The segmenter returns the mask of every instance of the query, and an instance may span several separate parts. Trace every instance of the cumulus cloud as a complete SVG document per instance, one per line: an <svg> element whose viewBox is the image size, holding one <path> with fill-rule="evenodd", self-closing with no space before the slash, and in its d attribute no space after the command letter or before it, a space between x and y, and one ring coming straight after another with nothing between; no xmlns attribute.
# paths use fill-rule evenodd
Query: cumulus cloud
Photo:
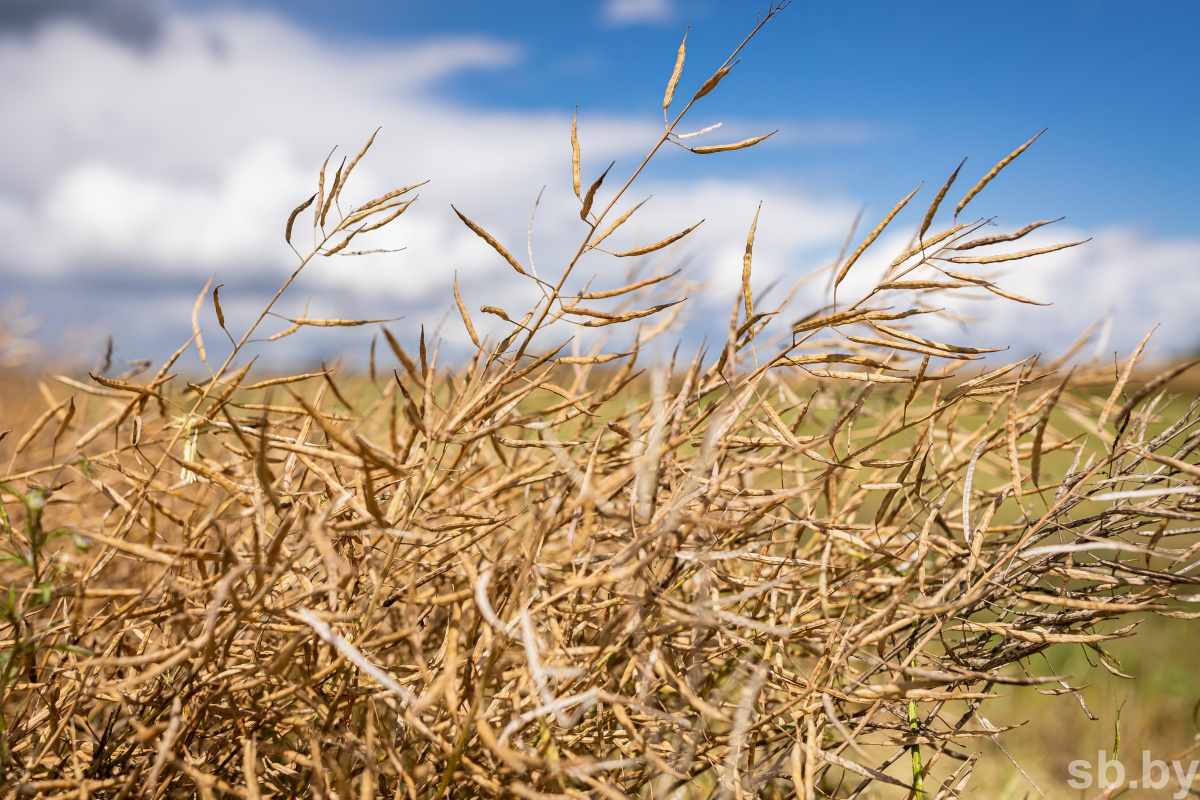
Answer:
<svg viewBox="0 0 1200 800"><path fill-rule="evenodd" d="M1189 238L1159 239L1132 228L1113 226L1094 231L1065 228L1034 238L1028 247L1094 238L1083 245L1044 256L1008 270L1001 284L1015 292L1052 305L1047 310L1008 303L976 308L980 333L994 338L1007 336L1018 349L1052 353L1075 339L1086 327L1112 313L1110 348L1126 353L1156 326L1160 326L1151 339L1150 352L1165 355L1200 351L1200 336L1193 322L1196 298L1200 296L1200 240Z"/></svg>
<svg viewBox="0 0 1200 800"><path fill-rule="evenodd" d="M404 251L354 259L320 259L307 270L285 310L296 314L310 297L314 313L342 316L408 316L414 323L446 308L455 271L472 305L531 302L530 291L452 214L451 202L523 255L532 203L545 186L532 241L536 262L544 272L558 272L584 233L570 185L569 117L564 113L476 110L445 103L432 90L438 80L461 70L502 68L521 55L512 45L487 39L460 38L405 46L343 47L322 42L276 17L240 13L171 17L153 51L135 51L78 26L50 25L25 40L0 42L0 78L7 112L0 120L0 142L23 157L0 164L0 267L11 290L26 292L55 332L62 322L112 328L121 338L152 337L160 351L188 332L192 297L216 270L230 318L237 321L240 298L251 308L296 262L281 238L282 222L295 204L314 190L316 168L335 142L351 154L378 125L384 129L346 189L347 202L360 202L398 185L429 179L412 211L365 246ZM738 250L759 199L781 224L779 231L760 234L760 275L796 270L806 254L829 248L854 211L848 203L810 197L794 187L730 180L693 183L660 183L640 187L655 198L610 243L621 248L652 240L708 218L673 254L693 258L692 276L725 285L741 271ZM591 179L611 160L630 170L658 134L654 118L582 117L585 179ZM595 274L610 282L627 267L596 253L579 266L580 282ZM301 222L295 239L301 247L306 234ZM136 310L150 296L153 309Z"/></svg>
<svg viewBox="0 0 1200 800"><path fill-rule="evenodd" d="M526 233L535 198L544 190L530 244L540 274L557 276L584 234L570 180L569 116L565 113L474 109L447 102L436 91L439 81L465 70L502 69L522 56L518 48L495 39L463 37L403 45L329 44L277 17L240 13L166 16L156 47L142 50L73 22L46 22L26 37L0 37L0 147L17 156L0 161L0 276L7 295L23 295L43 320L43 335L87 343L112 331L129 356L167 353L190 334L191 303L214 271L231 328L244 327L297 263L283 239L283 222L292 208L314 191L316 169L336 142L335 165L382 125L374 146L345 189L346 203L359 203L395 187L428 179L416 204L394 226L360 246L403 251L356 258L316 259L277 310L291 316L406 317L396 328L408 334L454 310L450 286L456 272L468 306L497 305L519 314L539 296L456 218L450 203L485 227L527 263ZM784 289L836 255L857 203L771 178L703 178L707 161L697 158L696 180L647 179L619 204L618 213L649 194L654 196L607 244L618 250L653 241L705 219L697 230L648 268L687 264L686 276L709 287L688 300L689 335L720 335L739 284L745 235L759 201L763 202L754 262L756 293L774 282ZM1158 337L1163 348L1191 348L1188 298L1198 296L1200 241L1162 241L1131 231L1055 231L1061 237L1095 235L1091 244L1013 269L1004 286L1056 304L1050 311L997 303L963 307L982 318L964 336L1053 352L1115 306L1114 345L1128 347L1155 321L1168 322ZM586 114L579 119L585 182L616 159L614 175L631 170L661 130L650 113L644 118ZM287 338L276 353L316 357L363 339L363 328ZM566 287L618 285L631 265L596 252L584 258ZM803 313L826 300L815 283L797 298ZM906 245L901 236L880 250L880 264ZM866 258L848 283L870 275L879 265ZM301 249L312 238L302 217L294 240ZM456 311L445 331L457 331Z"/></svg>
<svg viewBox="0 0 1200 800"><path fill-rule="evenodd" d="M618 25L659 24L670 21L674 15L674 8L671 0L606 0L603 11L605 17L610 23Z"/></svg>

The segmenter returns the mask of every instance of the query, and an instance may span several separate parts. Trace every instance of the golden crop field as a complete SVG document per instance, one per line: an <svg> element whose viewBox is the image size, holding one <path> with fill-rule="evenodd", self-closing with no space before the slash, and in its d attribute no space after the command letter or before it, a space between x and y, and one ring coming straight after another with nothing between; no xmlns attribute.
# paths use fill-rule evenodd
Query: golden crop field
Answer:
<svg viewBox="0 0 1200 800"><path fill-rule="evenodd" d="M656 359L644 354L673 331L682 279L669 271L565 294L568 279L583 259L640 259L684 239L690 228L626 252L602 248L638 208L625 195L688 111L718 86L742 48L691 93L677 95L687 54L682 45L663 100L664 132L628 177L591 174L572 128L574 186L586 235L559 275L539 278L511 247L460 213L507 278L529 287L529 310L457 307L473 353L459 361L439 354L438 341L402 341L384 327L365 373L272 374L246 355L275 304L313 259L351 253L408 208L412 185L374 198L343 197L345 182L372 142L335 168L320 167L314 193L280 226L289 243L311 227L318 240L245 333L196 331L165 363L64 374L14 366L0 375L0 577L0 776L6 797L621 798L1012 798L1063 795L1068 761L1104 750L1186 760L1196 745L1198 559L1200 408L1191 361L1150 370L1137 350L1113 365L1064 355L1005 360L1001 349L930 340L918 324L946 313L965 290L1020 303L987 269L1077 244L1021 250L1017 242L1044 222L994 234L973 213L983 190L1033 139L961 191L957 170L931 198L918 230L878 283L852 296L843 281L913 195L904 198L820 274L834 289L827 307L798 310L756 296L752 225L725 336L697 352ZM571 337L610 326L628 336L628 348L571 351ZM501 317L509 331L496 342L476 333L479 313ZM298 318L289 329L358 325L376 321ZM199 296L225 326L218 290L209 286ZM183 354L197 354L208 370L180 375ZM694 150L704 155L753 146L758 138Z"/></svg>

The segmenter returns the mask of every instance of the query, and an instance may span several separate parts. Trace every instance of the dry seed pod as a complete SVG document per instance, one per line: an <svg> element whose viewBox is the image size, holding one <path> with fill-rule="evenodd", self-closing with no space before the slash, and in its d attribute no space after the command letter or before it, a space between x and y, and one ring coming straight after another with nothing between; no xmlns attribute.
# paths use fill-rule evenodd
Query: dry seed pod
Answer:
<svg viewBox="0 0 1200 800"><path fill-rule="evenodd" d="M68 400L68 406L64 415L54 434L53 441L56 444L68 428L76 412L76 408L73 395Z"/></svg>
<svg viewBox="0 0 1200 800"><path fill-rule="evenodd" d="M325 172L329 161L337 148L335 146L327 156L322 165L319 172L318 183L317 201L314 210L313 227L317 228L320 223L322 209L325 205Z"/></svg>
<svg viewBox="0 0 1200 800"><path fill-rule="evenodd" d="M270 342L271 341L275 341L286 337L298 331L302 326L298 323L294 323L286 329L282 331L265 338L264 341Z"/></svg>
<svg viewBox="0 0 1200 800"><path fill-rule="evenodd" d="M899 319L918 314L927 313L916 309L895 313L883 311L879 309L850 309L821 316L812 316L794 324L792 333L800 333L827 327L837 327L863 321L884 319L889 320Z"/></svg>
<svg viewBox="0 0 1200 800"><path fill-rule="evenodd" d="M1105 425L1116 401L1120 397L1137 361L1149 340L1158 328L1157 324L1141 341L1135 348L1122 370L1114 387L1101 412L1096 425L1097 430L1103 431Z"/></svg>
<svg viewBox="0 0 1200 800"><path fill-rule="evenodd" d="M215 274L207 281L205 286L199 294L194 304L191 321L192 323L193 335L197 346L198 354L203 364L207 364L206 352L199 322L199 314L212 283L215 278Z"/></svg>
<svg viewBox="0 0 1200 800"><path fill-rule="evenodd" d="M972 281L963 280L953 281L921 280L899 280L897 281L888 281L878 284L876 291L905 290L940 290L964 288L968 288L976 284Z"/></svg>
<svg viewBox="0 0 1200 800"><path fill-rule="evenodd" d="M347 247L352 239L356 236L357 232L351 232L339 243L332 248L331 248L321 253L326 257L330 257L339 253Z"/></svg>
<svg viewBox="0 0 1200 800"><path fill-rule="evenodd" d="M614 256L622 258L644 255L651 253L666 247L681 239L698 227L704 220L701 221L690 227L678 233L650 245L623 252L613 254Z"/></svg>
<svg viewBox="0 0 1200 800"><path fill-rule="evenodd" d="M920 344L891 342L885 340L846 334L846 338L856 343L877 347L888 348L930 356L963 361L978 360L978 357L972 355L952 352L924 346Z"/></svg>
<svg viewBox="0 0 1200 800"><path fill-rule="evenodd" d="M354 235L362 233L368 233L381 228L389 224L401 215L414 203L419 199L419 195L410 200L400 204L396 211L379 221L366 225L355 232Z"/></svg>
<svg viewBox="0 0 1200 800"><path fill-rule="evenodd" d="M686 56L686 46L687 36L690 31L690 26L685 30L685 34L678 49L675 64L670 78L666 88L663 103L664 121L666 121L666 113L673 100L674 95L680 79Z"/></svg>
<svg viewBox="0 0 1200 800"><path fill-rule="evenodd" d="M818 370L804 369L811 375L818 377L874 383L910 383L912 379L904 377L896 377L873 373L829 370Z"/></svg>
<svg viewBox="0 0 1200 800"><path fill-rule="evenodd" d="M577 198L582 199L581 192L580 146L579 146L577 126L578 116L578 106L576 106L573 118L571 133L572 157L572 170L573 188Z"/></svg>
<svg viewBox="0 0 1200 800"><path fill-rule="evenodd" d="M602 184L607 174L615 164L614 160L609 166L589 188L583 199L580 214L580 218L585 221L592 207L596 193Z"/></svg>
<svg viewBox="0 0 1200 800"><path fill-rule="evenodd" d="M1120 421L1129 415L1138 403L1176 377L1200 363L1200 357L1184 362L1164 371L1145 384L1131 396L1112 419Z"/></svg>
<svg viewBox="0 0 1200 800"><path fill-rule="evenodd" d="M779 131L773 131L770 133L730 144L690 147L691 152L698 154L709 154L739 150L751 147L765 140Z"/></svg>
<svg viewBox="0 0 1200 800"><path fill-rule="evenodd" d="M972 199L993 179L998 175L1000 171L1020 155L1048 129L1044 129L1037 134L1002 160L985 175L967 194L956 207L954 215L955 219Z"/></svg>
<svg viewBox="0 0 1200 800"><path fill-rule="evenodd" d="M583 300L605 299L615 297L653 285L669 279L679 274L681 270L677 269L673 272L646 279L615 289L596 292L590 292L579 295L576 299Z"/></svg>
<svg viewBox="0 0 1200 800"><path fill-rule="evenodd" d="M133 427L131 435L131 444L133 447L137 447L141 440L143 428L143 420L141 415L135 415L133 418Z"/></svg>
<svg viewBox="0 0 1200 800"><path fill-rule="evenodd" d="M425 185L430 182L427 180L419 183L410 185L391 191L380 197L370 201L359 207L356 212L364 211L375 207L385 203L414 189Z"/></svg>
<svg viewBox="0 0 1200 800"><path fill-rule="evenodd" d="M587 315L599 318L584 324L585 327L598 327L625 322L653 315L684 302L685 298L674 302L657 305L647 309L611 315L600 312L591 312ZM586 313L582 308L576 310Z"/></svg>
<svg viewBox="0 0 1200 800"><path fill-rule="evenodd" d="M927 232L938 209L946 194L956 179L962 167L967 159L964 158L949 177L947 181L939 191L930 206L922 222L918 232L918 242L922 241L925 233Z"/></svg>
<svg viewBox="0 0 1200 800"><path fill-rule="evenodd" d="M1017 253L972 257L952 257L947 260L953 263L990 264L1022 259L1056 251L1080 245L1091 241L1091 238L1081 241L1065 243L1022 251Z"/></svg>
<svg viewBox="0 0 1200 800"><path fill-rule="evenodd" d="M466 217L452 205L451 207L462 221L475 233L486 242L512 266L519 274L523 275L527 274L516 259L490 234L471 220Z"/></svg>
<svg viewBox="0 0 1200 800"><path fill-rule="evenodd" d="M995 352L1001 352L1009 348L972 348L946 344L916 336L910 333L872 321L868 323L872 327L881 332L899 339L930 348L956 353L971 354L979 354Z"/></svg>
<svg viewBox="0 0 1200 800"><path fill-rule="evenodd" d="M705 96L715 89L720 82L741 59L721 68L703 84L693 97L694 102Z"/></svg>
<svg viewBox="0 0 1200 800"><path fill-rule="evenodd" d="M947 229L927 240L921 240L895 258L890 265L891 270L898 267L910 258L918 254L923 254L922 264L929 258L926 252L970 225L962 223Z"/></svg>
<svg viewBox="0 0 1200 800"><path fill-rule="evenodd" d="M325 226L328 213L332 206L338 193L343 175L343 169L346 163L346 159L344 157L336 172L334 177L334 181L330 191L326 197L319 218L319 226L323 228Z"/></svg>
<svg viewBox="0 0 1200 800"><path fill-rule="evenodd" d="M299 382L315 378L323 377L329 373L325 371L320 372L296 375L266 380L243 387L245 391L254 391L273 386L281 385Z"/></svg>
<svg viewBox="0 0 1200 800"><path fill-rule="evenodd" d="M752 256L755 234L762 203L760 202L747 237L743 261L742 290L744 299L746 316L747 320L754 318L752 294L750 282Z"/></svg>
<svg viewBox="0 0 1200 800"><path fill-rule="evenodd" d="M360 319L356 320L333 318L320 319L308 318L300 318L292 319L284 317L290 322L295 325L319 327L355 327L368 324L383 323L399 320L403 318L369 319Z"/></svg>
<svg viewBox="0 0 1200 800"><path fill-rule="evenodd" d="M919 190L924 185L922 183L894 207L877 227L868 235L840 269L834 282L834 292L848 274L850 269L867 248L873 243L898 213Z"/></svg>
<svg viewBox="0 0 1200 800"><path fill-rule="evenodd" d="M135 393L144 396L152 396L161 399L166 399L158 392L146 387L115 379L111 379L96 375L89 372L89 376L96 382L105 387L116 390Z"/></svg>
<svg viewBox="0 0 1200 800"><path fill-rule="evenodd" d="M453 290L456 303L465 326L472 341L476 347L481 350L483 349L475 330L465 305L459 292L457 281L457 272L455 272L453 283Z"/></svg>
<svg viewBox="0 0 1200 800"><path fill-rule="evenodd" d="M826 363L848 363L877 368L887 368L883 362L863 356L841 353L820 353L811 355L795 356L786 356L781 358L781 363L786 363L795 366L804 366L809 364Z"/></svg>
<svg viewBox="0 0 1200 800"><path fill-rule="evenodd" d="M556 363L580 365L597 364L607 363L616 359L630 355L630 353L613 353L585 357L575 356L563 357L555 359Z"/></svg>
<svg viewBox="0 0 1200 800"><path fill-rule="evenodd" d="M224 330L226 327L224 314L219 299L219 291L225 284L221 284L213 288L212 296L215 310L219 326Z"/></svg>
<svg viewBox="0 0 1200 800"><path fill-rule="evenodd" d="M335 199L337 198L343 188L351 173L359 161L366 153L373 143L376 136L381 128L377 128L371 135L368 140L360 150L351 160L346 169L344 174L341 178L340 182L336 184L332 194Z"/></svg>
<svg viewBox="0 0 1200 800"><path fill-rule="evenodd" d="M592 241L591 246L596 247L605 239L632 216L649 198L646 198L627 211L611 224Z"/></svg>
<svg viewBox="0 0 1200 800"><path fill-rule="evenodd" d="M294 223L299 214L311 205L318 195L315 193L294 209L289 216L287 222L285 230L285 241L290 244Z"/></svg>
<svg viewBox="0 0 1200 800"><path fill-rule="evenodd" d="M1034 230L1046 225L1061 221L1065 217L1061 217L1056 219L1039 221L1030 224L1013 233L979 238L962 244L956 245L954 249L960 251L1010 241L1018 240Z"/></svg>
<svg viewBox="0 0 1200 800"><path fill-rule="evenodd" d="M484 305L480 307L480 312L490 314L500 318L507 322L512 323L513 321L503 309L488 305Z"/></svg>
<svg viewBox="0 0 1200 800"><path fill-rule="evenodd" d="M412 200L397 200L368 208L362 208L354 211L341 221L335 230L336 231L346 230L358 222L366 219L369 217L398 206L403 206L405 207L415 201L416 197Z"/></svg>

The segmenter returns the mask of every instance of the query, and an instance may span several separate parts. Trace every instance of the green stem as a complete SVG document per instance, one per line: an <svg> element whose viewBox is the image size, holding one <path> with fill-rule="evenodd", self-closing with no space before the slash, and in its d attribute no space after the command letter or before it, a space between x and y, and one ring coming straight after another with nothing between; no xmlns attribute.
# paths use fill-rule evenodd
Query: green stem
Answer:
<svg viewBox="0 0 1200 800"><path fill-rule="evenodd" d="M910 746L911 754L914 795L914 800L924 800L923 781L923 769L919 743ZM910 700L908 704L908 720L914 736L919 735L920 727L920 722L917 712L915 701Z"/></svg>

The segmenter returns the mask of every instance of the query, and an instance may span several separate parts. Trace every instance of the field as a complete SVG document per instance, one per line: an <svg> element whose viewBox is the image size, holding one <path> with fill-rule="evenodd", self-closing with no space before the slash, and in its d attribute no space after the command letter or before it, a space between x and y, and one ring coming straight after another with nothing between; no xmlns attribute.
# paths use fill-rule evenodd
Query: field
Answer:
<svg viewBox="0 0 1200 800"><path fill-rule="evenodd" d="M908 196L815 276L831 285L828 305L801 310L755 298L752 225L726 332L695 354L645 355L673 330L681 280L671 271L565 294L564 287L580 261L647 257L686 239L689 229L622 252L613 244L636 209L624 195L692 106L717 88L742 48L686 100L675 98L687 54L682 45L663 102L664 132L623 184L589 174L571 129L582 239L576 256L550 281L465 215L460 220L532 299L527 312L457 304L472 353L456 361L431 340L403 341L381 326L365 374L273 374L248 356L261 324L311 259L347 255L408 208L411 186L371 199L341 197L346 180L372 144L317 176L316 191L281 225L288 245L311 228L317 242L244 334L200 330L166 362L59 373L11 368L0 381L3 578L9 589L0 609L0 767L5 797L520 797L524 798L989 797L1064 796L1069 762L1117 752L1138 781L1141 751L1186 762L1195 757L1197 559L1200 398L1192 361L1150 369L1137 350L1100 365L1076 354L1005 361L1002 349L933 341L920 325L971 291L1023 303L983 271L1079 243L1014 251L1013 244L1045 223L997 234L965 210L1032 139L975 182L950 211L957 170L932 198L911 243L867 292L850 297L845 278L916 193ZM371 324L378 321L301 318L286 330ZM480 313L503 319L506 332L494 341L475 330ZM692 151L703 156L753 146L760 138ZM225 318L211 282L197 299ZM206 368L179 374L185 353Z"/></svg>

